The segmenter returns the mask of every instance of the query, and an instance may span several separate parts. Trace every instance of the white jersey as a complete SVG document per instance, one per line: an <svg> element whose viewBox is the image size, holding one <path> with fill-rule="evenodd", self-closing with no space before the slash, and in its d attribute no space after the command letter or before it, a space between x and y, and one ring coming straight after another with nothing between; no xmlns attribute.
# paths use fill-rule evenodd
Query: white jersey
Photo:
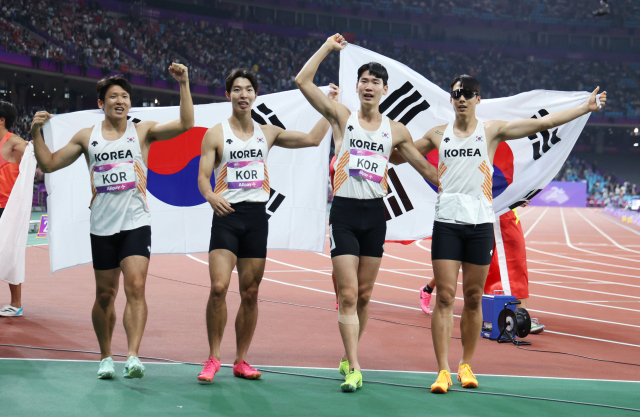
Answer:
<svg viewBox="0 0 640 417"><path fill-rule="evenodd" d="M215 185L214 192L227 200L231 204L242 202L267 202L270 195L270 188L266 162L269 148L266 138L261 129L259 124L254 121L254 133L252 137L246 140L241 140L235 136L227 119L222 124L224 143L222 158L219 166L215 170Z"/></svg>
<svg viewBox="0 0 640 417"><path fill-rule="evenodd" d="M340 151L335 163L334 192L335 196L359 199L367 199L382 198L386 196L388 192L387 174L388 168L388 161L393 145L391 129L389 118L383 115L381 124L378 130L372 132L364 130L358 121L358 112L350 114Z"/></svg>
<svg viewBox="0 0 640 417"><path fill-rule="evenodd" d="M439 150L439 162L438 171L439 185L436 209L435 220L448 223L471 224L494 223L495 219L492 203L492 183L493 167L490 161L486 136L483 122L479 121L473 135L466 138L458 138L453 131L453 123L448 124L444 132L443 137Z"/></svg>
<svg viewBox="0 0 640 417"><path fill-rule="evenodd" d="M123 136L116 140L105 140L102 135L102 122L93 127L88 146L90 175L93 195L91 202L90 233L101 236L109 236L123 231L151 225L151 217L146 201L147 168L143 161L141 149L135 125L132 121L128 121L126 130Z"/></svg>

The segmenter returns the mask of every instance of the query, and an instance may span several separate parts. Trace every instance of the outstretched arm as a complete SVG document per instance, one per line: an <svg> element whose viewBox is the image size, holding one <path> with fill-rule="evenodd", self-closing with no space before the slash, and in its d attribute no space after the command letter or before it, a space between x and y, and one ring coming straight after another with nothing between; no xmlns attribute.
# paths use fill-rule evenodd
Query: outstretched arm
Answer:
<svg viewBox="0 0 640 417"><path fill-rule="evenodd" d="M173 63L169 68L169 72L178 82L180 86L180 118L178 119L160 123L152 122L141 122L144 123L150 123L154 124L149 128L148 138L153 141L160 141L172 139L181 134L194 127L194 108L189 86L188 70L186 66L177 63Z"/></svg>
<svg viewBox="0 0 640 417"><path fill-rule="evenodd" d="M329 122L326 118L322 117L314 127L308 134L302 132L292 131L287 131L275 126L269 126L277 131L273 145L276 146L293 149L297 148L314 147L319 146L322 140L326 135L330 126ZM331 100L337 102L339 92L339 88L335 84L330 84L331 90L328 95Z"/></svg>
<svg viewBox="0 0 640 417"><path fill-rule="evenodd" d="M393 135L397 135L402 138L395 148L399 151L401 159L407 162L423 176L426 180L435 185L438 185L437 169L426 160L423 155L414 145L414 143L408 130L404 125L397 123L398 126L393 133Z"/></svg>
<svg viewBox="0 0 640 417"><path fill-rule="evenodd" d="M20 163L25 150L27 145L26 141L17 135L13 135L5 142L1 150L2 157L9 163Z"/></svg>
<svg viewBox="0 0 640 417"><path fill-rule="evenodd" d="M329 38L315 54L310 59L305 65L295 79L296 84L312 106L326 118L332 124L338 121L338 112L349 111L346 107L340 103L333 101L324 94L313 82L313 80L320 64L329 53L334 50L338 51L344 49L346 43L343 37L339 34L335 34Z"/></svg>
<svg viewBox="0 0 640 417"><path fill-rule="evenodd" d="M487 122L486 128L489 134L493 133L493 138L502 141L522 138L562 125L590 112L597 111L605 105L606 101L606 91L601 94L599 98L600 107L598 104L597 94L600 88L597 87L586 102L581 105L571 109L555 112L541 118L519 120L514 122L496 121Z"/></svg>
<svg viewBox="0 0 640 417"><path fill-rule="evenodd" d="M209 202L217 216L224 216L233 212L231 205L227 200L213 192L211 182L211 178L214 169L217 152L217 141L219 135L221 138L221 129L218 125L213 128L208 129L203 138L201 150L201 156L199 165L198 180L198 188L204 198Z"/></svg>
<svg viewBox="0 0 640 417"><path fill-rule="evenodd" d="M84 149L81 142L90 135L91 128L83 129L76 133L67 145L52 154L45 143L41 133L41 129L45 123L53 116L44 110L36 113L32 121L31 132L33 139L35 156L39 166L44 173L50 173L70 165L82 155Z"/></svg>

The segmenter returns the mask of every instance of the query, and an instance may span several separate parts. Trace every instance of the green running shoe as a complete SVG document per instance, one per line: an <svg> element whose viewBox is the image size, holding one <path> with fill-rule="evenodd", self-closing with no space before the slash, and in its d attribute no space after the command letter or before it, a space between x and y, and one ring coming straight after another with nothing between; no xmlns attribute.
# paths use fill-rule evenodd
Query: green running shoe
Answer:
<svg viewBox="0 0 640 417"><path fill-rule="evenodd" d="M341 361L338 369L339 373L345 376L349 373L349 361L347 360L343 361Z"/></svg>
<svg viewBox="0 0 640 417"><path fill-rule="evenodd" d="M115 376L115 372L113 359L110 356L101 360L98 372L98 379L113 379Z"/></svg>
<svg viewBox="0 0 640 417"><path fill-rule="evenodd" d="M132 356L126 361L123 373L124 378L140 378L144 377L145 373L145 369L143 365L137 357Z"/></svg>
<svg viewBox="0 0 640 417"><path fill-rule="evenodd" d="M354 369L352 369L345 378L345 382L341 384L341 390L344 392L354 392L363 385L362 376L361 372Z"/></svg>

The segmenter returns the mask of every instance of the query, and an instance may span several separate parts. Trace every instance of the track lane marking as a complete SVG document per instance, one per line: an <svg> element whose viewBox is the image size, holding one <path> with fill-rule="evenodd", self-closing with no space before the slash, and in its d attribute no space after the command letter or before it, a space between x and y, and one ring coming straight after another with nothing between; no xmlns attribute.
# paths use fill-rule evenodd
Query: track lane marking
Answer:
<svg viewBox="0 0 640 417"><path fill-rule="evenodd" d="M600 213L598 213L598 216L617 225L618 226L628 230L638 235L640 235L640 231L638 231L636 230L621 224L610 218L609 217L611 216L607 215L603 215Z"/></svg>
<svg viewBox="0 0 640 417"><path fill-rule="evenodd" d="M584 215L574 208L574 211L582 218L601 234L611 242L617 247L621 249L626 251L631 252L638 254L640 254L640 251L636 251L625 247L621 245L604 232L584 216Z"/></svg>
<svg viewBox="0 0 640 417"><path fill-rule="evenodd" d="M525 239L528 235L538 223L546 213L549 209L549 207L547 207L541 214L538 218L527 231L524 235Z"/></svg>

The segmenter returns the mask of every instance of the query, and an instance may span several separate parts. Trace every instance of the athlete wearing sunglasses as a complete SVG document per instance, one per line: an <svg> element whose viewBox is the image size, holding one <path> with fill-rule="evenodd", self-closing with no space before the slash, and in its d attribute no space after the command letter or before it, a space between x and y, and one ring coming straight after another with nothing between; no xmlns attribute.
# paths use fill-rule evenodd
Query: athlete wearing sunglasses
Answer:
<svg viewBox="0 0 640 417"><path fill-rule="evenodd" d="M551 113L544 117L507 122L495 120L484 123L475 118L475 107L481 103L480 83L473 76L461 75L452 80L450 102L455 110L455 120L451 123L433 128L414 144L424 156L435 149L439 149L438 186L438 196L432 238L432 264L438 293L432 319L432 337L439 368L437 380L431 387L431 392L446 393L451 381L448 359L448 350L453 324L453 304L455 299L459 270L462 266L464 305L460 326L463 351L458 370L458 378L464 388L474 388L478 386L478 382L472 372L470 366L482 325L481 299L491 260L493 247L493 224L495 220L492 203L492 186L493 160L497 147L502 141L523 138L562 125L583 115L600 109L606 103L606 91L598 96L599 87L595 89L585 103L572 109ZM404 163L403 158L395 151L389 161L395 164Z"/></svg>

